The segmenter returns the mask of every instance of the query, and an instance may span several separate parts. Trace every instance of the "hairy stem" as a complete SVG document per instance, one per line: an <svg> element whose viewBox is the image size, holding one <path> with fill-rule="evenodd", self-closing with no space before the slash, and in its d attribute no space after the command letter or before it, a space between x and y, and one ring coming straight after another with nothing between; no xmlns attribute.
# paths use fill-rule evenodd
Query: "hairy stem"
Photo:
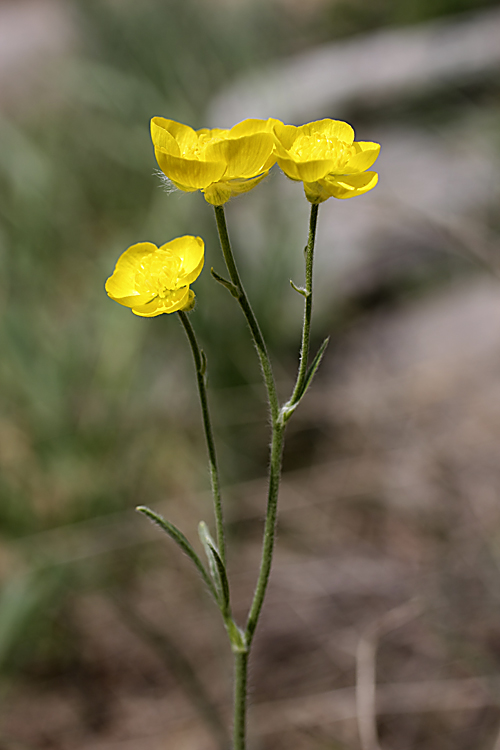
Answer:
<svg viewBox="0 0 500 750"><path fill-rule="evenodd" d="M302 394L307 373L308 358L309 354L310 332L312 313L313 287L313 267L314 251L316 232L319 204L311 204L308 241L306 249L306 258L305 299L302 338L299 366L296 383L288 405L292 406L299 400Z"/></svg>
<svg viewBox="0 0 500 750"><path fill-rule="evenodd" d="M231 280L238 292L238 301L247 321L259 358L266 387L271 415L273 422L277 421L279 414L279 403L271 364L263 336L242 284L231 248L223 206L214 206L221 247L225 261Z"/></svg>
<svg viewBox="0 0 500 750"><path fill-rule="evenodd" d="M281 475L281 464L284 441L284 423L280 420L273 424L271 447L269 478L268 497L261 563L258 579L246 626L246 635L248 646L251 644L263 604L271 570L276 531L277 509L279 487Z"/></svg>
<svg viewBox="0 0 500 750"><path fill-rule="evenodd" d="M216 536L219 555L225 567L226 558L222 503L220 489L220 483L217 462L215 445L211 423L206 387L205 372L206 363L198 344L194 330L187 314L181 310L178 314L188 338L191 347L196 370L197 382L202 413L204 429L209 461L209 470L214 506L214 511L216 527Z"/></svg>
<svg viewBox="0 0 500 750"><path fill-rule="evenodd" d="M249 651L235 653L234 680L234 724L233 731L234 745L233 750L245 750L246 744L246 724L247 702L247 684Z"/></svg>

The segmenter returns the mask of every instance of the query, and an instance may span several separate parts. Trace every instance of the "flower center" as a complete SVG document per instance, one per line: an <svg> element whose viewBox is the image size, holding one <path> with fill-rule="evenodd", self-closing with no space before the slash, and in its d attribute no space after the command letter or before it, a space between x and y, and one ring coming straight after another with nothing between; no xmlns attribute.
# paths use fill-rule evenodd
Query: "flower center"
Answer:
<svg viewBox="0 0 500 750"><path fill-rule="evenodd" d="M136 272L135 279L136 289L142 293L151 293L163 299L172 291L179 288L179 274L182 262L178 256L164 250L157 250L155 253L143 259L139 268Z"/></svg>
<svg viewBox="0 0 500 750"><path fill-rule="evenodd" d="M342 169L350 158L355 152L354 147L334 137L329 137L322 133L318 133L310 135L304 134L297 137L290 150L290 155L301 161L306 160L323 160L321 159L335 160L335 169Z"/></svg>

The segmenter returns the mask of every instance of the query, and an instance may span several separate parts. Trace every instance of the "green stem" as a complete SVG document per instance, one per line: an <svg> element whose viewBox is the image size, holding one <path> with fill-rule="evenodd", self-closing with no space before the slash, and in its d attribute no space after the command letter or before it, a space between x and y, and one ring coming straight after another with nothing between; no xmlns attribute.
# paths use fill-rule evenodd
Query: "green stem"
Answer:
<svg viewBox="0 0 500 750"><path fill-rule="evenodd" d="M309 355L310 332L312 313L313 287L313 268L314 250L319 204L311 204L308 241L306 249L306 261L305 298L303 326L299 368L296 382L293 393L287 405L291 406L297 403L302 393L307 372L308 359Z"/></svg>
<svg viewBox="0 0 500 750"><path fill-rule="evenodd" d="M216 535L219 555L224 565L226 560L222 504L220 490L220 485L215 446L208 404L205 376L206 361L199 347L194 330L187 314L181 310L178 314L188 338L192 351L196 372L198 388L209 460L209 471L213 498L216 527Z"/></svg>
<svg viewBox="0 0 500 750"><path fill-rule="evenodd" d="M264 600L271 570L276 531L277 510L278 496L281 473L281 463L283 450L285 426L281 420L273 424L269 477L268 497L261 564L257 583L247 622L245 633L248 647L250 647L260 614Z"/></svg>
<svg viewBox="0 0 500 750"><path fill-rule="evenodd" d="M279 419L279 403L271 364L263 336L240 279L230 244L225 218L224 207L220 206L214 206L215 213L221 246L225 261L231 280L238 292L238 301L246 318L259 358L267 391L270 410L273 423Z"/></svg>
<svg viewBox="0 0 500 750"><path fill-rule="evenodd" d="M233 735L234 741L233 750L245 750L246 744L246 722L248 665L249 651L235 653L235 670L234 693L234 720Z"/></svg>
<svg viewBox="0 0 500 750"><path fill-rule="evenodd" d="M307 375L312 304L313 259L318 211L318 205L312 204L311 211L308 244L306 250L306 270L305 307L299 368L296 384L290 401L280 410L272 368L263 337L241 282L229 241L223 205L214 207L222 250L231 281L240 305L245 315L259 358L267 391L271 415L272 432L270 458L268 495L261 563L256 587L249 613L245 630L245 652L235 652L234 750L245 750L245 733L248 660L252 642L264 601L271 571L276 532L277 508L284 440L285 424L288 416L285 408L298 403Z"/></svg>

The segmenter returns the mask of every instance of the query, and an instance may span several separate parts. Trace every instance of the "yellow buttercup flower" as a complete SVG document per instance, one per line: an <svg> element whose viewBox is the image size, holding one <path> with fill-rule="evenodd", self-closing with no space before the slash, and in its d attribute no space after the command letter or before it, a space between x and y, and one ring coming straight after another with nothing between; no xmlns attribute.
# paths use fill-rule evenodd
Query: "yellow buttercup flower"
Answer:
<svg viewBox="0 0 500 750"><path fill-rule="evenodd" d="M303 182L306 196L311 203L320 203L331 197L343 199L360 195L375 187L378 181L378 173L366 171L375 161L380 151L380 144L354 141L355 134L353 128L345 122L327 119L296 127L275 122L274 129L276 137L276 153L278 165L289 178Z"/></svg>
<svg viewBox="0 0 500 750"><path fill-rule="evenodd" d="M196 131L186 125L160 117L154 117L151 122L151 134L157 161L161 170L178 189L189 192L202 191L207 201L213 205L222 205L235 195L249 191L265 177L275 162L273 125L278 121L252 119L246 120L229 129L203 129Z"/></svg>
<svg viewBox="0 0 500 750"><path fill-rule="evenodd" d="M195 294L188 287L201 273L204 262L204 242L200 237L184 236L175 239L159 247L149 242L138 243L127 249L119 258L112 276L107 279L105 286L106 292L112 299L129 308L137 315L147 317L189 309L193 306Z"/></svg>

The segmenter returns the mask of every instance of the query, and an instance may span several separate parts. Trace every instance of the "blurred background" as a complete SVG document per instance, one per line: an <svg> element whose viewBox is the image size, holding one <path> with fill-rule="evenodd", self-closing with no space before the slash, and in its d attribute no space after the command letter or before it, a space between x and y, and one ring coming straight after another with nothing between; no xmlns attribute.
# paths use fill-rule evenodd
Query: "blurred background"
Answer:
<svg viewBox="0 0 500 750"><path fill-rule="evenodd" d="M197 126L229 126L246 117L275 117L298 124L327 116L352 122L359 139L381 142L378 188L355 201L330 201L320 206L314 344L332 334L324 365L288 430L276 563L252 661L251 747L257 750L377 750L358 736L355 686L370 690L370 670L376 660L378 731L381 750L500 750L500 321L499 248L500 86L500 5L482 0L211 0L2 0L0 14L0 749L224 750L230 720L231 658L219 617L197 577L173 545L133 510L141 502L170 517L195 543L198 520L211 521L204 443L189 350L175 316L143 320L107 299L102 286L122 251L138 241L164 242L185 232L205 237L208 266L223 271L212 212L200 194L164 193L149 139L149 119L157 114ZM198 304L191 318L209 358L209 383L229 527L229 556L236 615L244 618L255 582L264 514L268 432L266 408L256 358L232 299L205 272L195 285ZM269 344L282 397L287 396L295 373L302 302L288 281L300 284L309 210L300 185L286 181L276 168L257 190L227 205L227 218L245 283Z"/></svg>

